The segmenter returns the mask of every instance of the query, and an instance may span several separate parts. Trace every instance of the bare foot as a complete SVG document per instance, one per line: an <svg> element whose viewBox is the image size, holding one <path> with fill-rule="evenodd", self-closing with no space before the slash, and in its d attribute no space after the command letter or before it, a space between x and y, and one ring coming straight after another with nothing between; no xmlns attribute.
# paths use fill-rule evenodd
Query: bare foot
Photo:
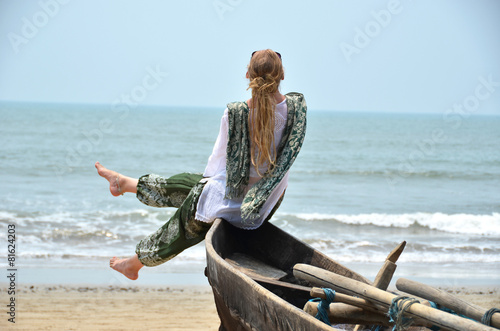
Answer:
<svg viewBox="0 0 500 331"><path fill-rule="evenodd" d="M124 192L120 192L120 187L122 183L118 181L122 181L120 174L114 171L108 169L103 166L98 162L96 162L95 165L99 175L109 181L110 187L110 191L113 196L118 196L122 194Z"/></svg>
<svg viewBox="0 0 500 331"><path fill-rule="evenodd" d="M121 273L129 279L134 280L138 279L138 272L143 266L136 255L133 257L125 259L121 259L114 257L110 259L110 267L115 270Z"/></svg>

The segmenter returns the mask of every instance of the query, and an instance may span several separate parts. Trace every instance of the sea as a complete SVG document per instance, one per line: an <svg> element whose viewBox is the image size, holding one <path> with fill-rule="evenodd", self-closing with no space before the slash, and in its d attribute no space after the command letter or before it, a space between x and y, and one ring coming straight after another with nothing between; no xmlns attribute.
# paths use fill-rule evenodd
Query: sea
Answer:
<svg viewBox="0 0 500 331"><path fill-rule="evenodd" d="M500 116L469 114L423 114L329 111L309 109L306 138L299 156L291 169L289 185L283 203L271 222L341 263L373 279L390 251L405 240L407 246L399 259L396 276L446 285L481 284L500 285ZM109 105L28 103L1 102L0 107L0 220L1 228L0 267L4 270L15 268L20 283L117 283L117 273L108 268L108 259L113 256L132 256L137 242L165 223L175 210L171 208L155 208L144 205L132 194L116 197L110 196L107 182L97 175L94 165L96 161L127 176L136 177L150 173L169 176L182 172L203 172L219 130L223 108L167 107L114 107ZM204 283L205 251L204 243L200 243L161 266L141 270L142 281L150 284ZM9 238L16 248L9 253Z"/></svg>

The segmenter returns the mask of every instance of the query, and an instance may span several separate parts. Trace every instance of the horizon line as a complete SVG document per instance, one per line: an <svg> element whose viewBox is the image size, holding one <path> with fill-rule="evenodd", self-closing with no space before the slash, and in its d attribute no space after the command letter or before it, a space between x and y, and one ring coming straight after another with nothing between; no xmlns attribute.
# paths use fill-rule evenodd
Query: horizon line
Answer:
<svg viewBox="0 0 500 331"><path fill-rule="evenodd" d="M421 112L409 111L383 110L375 109L377 110L343 109L331 109L317 108L311 109L308 111L318 112L352 113L350 112L358 113L383 114L416 115L441 115L445 113L444 111L439 112L425 111ZM109 107L114 105L111 103L90 102L72 101L43 101L21 100L10 100L0 99L0 104L20 104L59 105L82 106ZM182 105L151 104L150 104L141 104L137 106L138 109L155 108L163 107L171 109L174 108L196 108L201 110L204 109L219 109L222 107L214 106ZM479 113L471 114L469 115L490 116L500 116L500 112L498 113Z"/></svg>

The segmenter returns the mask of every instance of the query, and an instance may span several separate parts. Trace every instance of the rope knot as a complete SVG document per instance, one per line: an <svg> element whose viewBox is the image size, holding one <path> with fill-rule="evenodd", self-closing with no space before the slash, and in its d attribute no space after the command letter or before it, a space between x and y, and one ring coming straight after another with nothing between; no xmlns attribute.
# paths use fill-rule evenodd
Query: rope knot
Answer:
<svg viewBox="0 0 500 331"><path fill-rule="evenodd" d="M412 323L412 319L404 317L404 315L411 306L412 305L420 302L414 298L405 296L396 296L392 301L387 314L390 319L390 322L395 323L394 328L393 326L393 331L398 331L407 329Z"/></svg>
<svg viewBox="0 0 500 331"><path fill-rule="evenodd" d="M491 321L493 314L498 313L500 313L500 309L498 308L491 308L484 314L481 320L481 323L487 325L487 326L491 326Z"/></svg>
<svg viewBox="0 0 500 331"><path fill-rule="evenodd" d="M325 294L326 298L327 299L311 299L310 301L316 302L320 300L320 301L317 308L318 309L318 313L316 314L315 318L321 321L330 326L331 326L331 324L328 317L328 312L330 303L334 302L335 298L335 291L331 289L327 288L322 288Z"/></svg>

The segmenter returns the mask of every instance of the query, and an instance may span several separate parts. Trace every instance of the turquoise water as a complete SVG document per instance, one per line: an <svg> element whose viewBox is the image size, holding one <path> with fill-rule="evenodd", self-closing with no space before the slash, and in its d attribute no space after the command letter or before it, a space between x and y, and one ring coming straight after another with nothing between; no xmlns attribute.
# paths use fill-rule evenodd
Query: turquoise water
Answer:
<svg viewBox="0 0 500 331"><path fill-rule="evenodd" d="M402 265L432 264L436 277L455 273L459 277L489 279L500 284L500 116L447 117L442 115L332 112L309 110L307 139L293 168L285 200L272 222L345 264L380 264L392 248L405 239L409 245L399 260ZM16 224L19 244L18 260L28 268L58 266L69 261L88 268L105 263L107 256L130 255L137 241L158 228L173 212L169 209L156 209L143 205L132 196L114 198L108 193L106 182L97 176L93 164L97 161L126 175L137 177L147 173L156 173L168 176L181 172L202 172L217 135L223 109L159 108L115 109L108 106L15 104L0 104L1 153L0 158L0 224ZM204 263L204 248L200 244L169 263L184 272L199 269ZM0 250L0 259L5 260L7 250Z"/></svg>

